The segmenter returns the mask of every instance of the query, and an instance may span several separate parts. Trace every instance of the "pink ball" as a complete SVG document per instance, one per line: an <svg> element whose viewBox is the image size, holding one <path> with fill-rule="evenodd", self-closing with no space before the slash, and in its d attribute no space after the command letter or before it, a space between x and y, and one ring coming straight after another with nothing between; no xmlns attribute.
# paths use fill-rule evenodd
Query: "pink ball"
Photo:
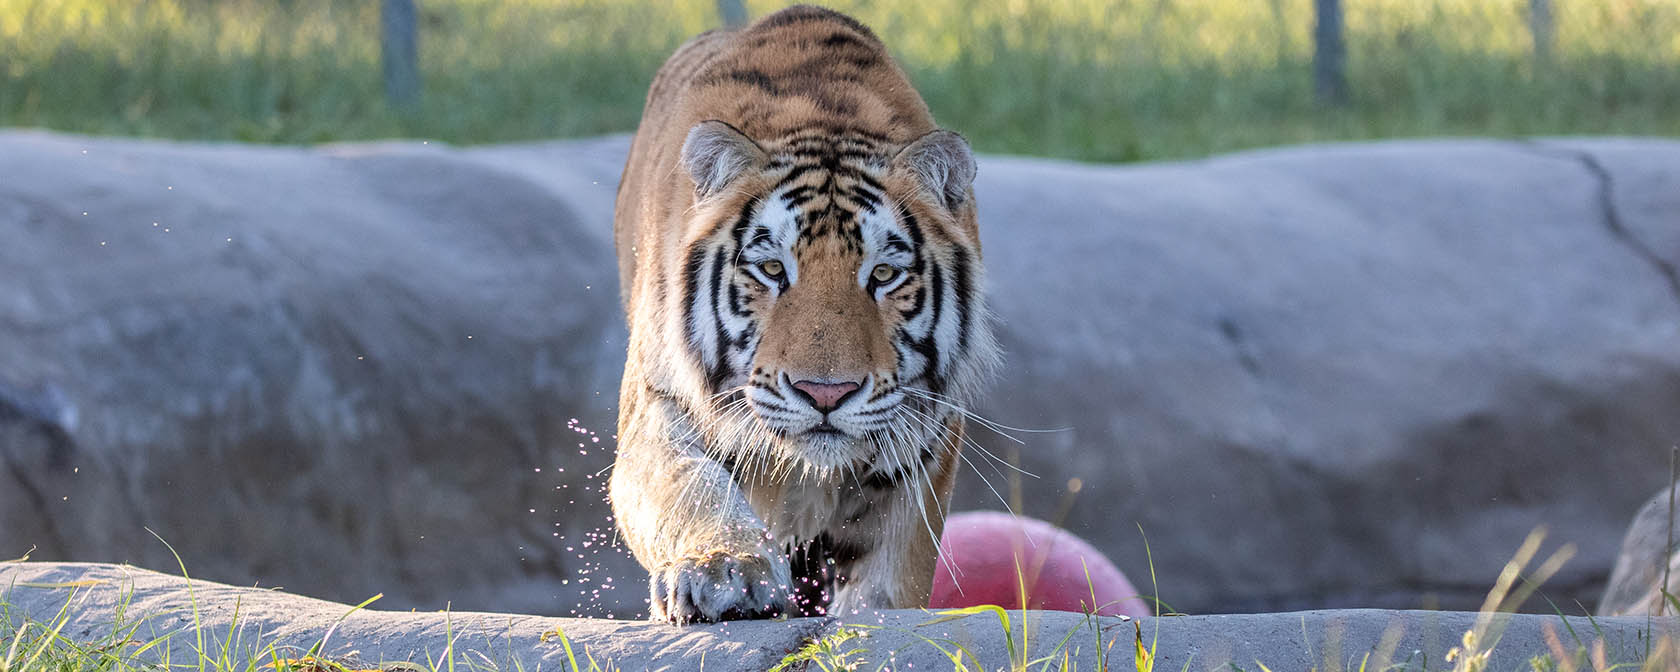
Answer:
<svg viewBox="0 0 1680 672"><path fill-rule="evenodd" d="M929 607L936 609L992 604L1011 609L1021 608L1019 576L1026 581L1027 608L1082 612L1090 611L1094 591L1098 614L1144 616L1152 613L1138 592L1113 563L1088 543L1070 533L1039 520L996 512L968 512L951 515L946 521Z"/></svg>

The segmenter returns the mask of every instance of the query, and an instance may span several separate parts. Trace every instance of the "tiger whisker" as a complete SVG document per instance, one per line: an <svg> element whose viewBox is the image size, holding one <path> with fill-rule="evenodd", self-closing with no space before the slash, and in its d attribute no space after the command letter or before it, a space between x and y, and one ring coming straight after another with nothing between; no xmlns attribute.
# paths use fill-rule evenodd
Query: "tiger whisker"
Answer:
<svg viewBox="0 0 1680 672"><path fill-rule="evenodd" d="M963 445L971 447L977 452L988 460L991 464L1007 467L1011 470L1032 478L1039 478L1038 475L1024 469L1010 461L1005 460L983 446L975 438L963 434ZM921 414L930 420L938 422L934 417ZM997 470L996 465L993 470ZM1005 475L1000 472L1000 476Z"/></svg>
<svg viewBox="0 0 1680 672"><path fill-rule="evenodd" d="M909 464L914 473L913 480L916 486L906 491L907 495L912 497L916 505L925 528L934 547L936 555L952 577L955 584L956 569L950 558L939 550L941 546L940 535L934 531L927 509L927 497L922 496L921 485L925 483L928 493L935 502L935 511L943 522L946 513L938 508L938 496L931 478L927 474L926 469L919 459L910 459ZM938 435L929 437L930 440L938 440ZM904 424L897 427L908 429ZM892 435L897 436L896 432Z"/></svg>
<svg viewBox="0 0 1680 672"><path fill-rule="evenodd" d="M1073 427L1066 427L1045 429L1012 427L984 417L968 409L951 398L924 389L901 385L900 389L929 401L942 404L995 432L1018 443L1024 443L1019 439L1010 435L1006 432L1039 433L1055 433L1071 431Z"/></svg>
<svg viewBox="0 0 1680 672"><path fill-rule="evenodd" d="M972 469L985 486L991 491L1005 509L1012 515L1016 515L1016 513L1007 501L974 462L958 451L959 458ZM931 431L936 429L936 420L912 408L904 407L910 415L906 417L913 421L918 422ZM963 436L964 445L973 445L983 453L985 453L984 449L979 448L973 441ZM993 470L1001 477L1006 475L993 464Z"/></svg>

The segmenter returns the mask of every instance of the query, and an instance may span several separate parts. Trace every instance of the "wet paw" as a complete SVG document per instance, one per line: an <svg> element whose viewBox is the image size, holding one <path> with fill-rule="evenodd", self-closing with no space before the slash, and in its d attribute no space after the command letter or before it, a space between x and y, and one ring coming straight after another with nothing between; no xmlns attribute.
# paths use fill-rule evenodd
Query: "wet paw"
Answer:
<svg viewBox="0 0 1680 672"><path fill-rule="evenodd" d="M713 551L703 555L687 557L651 572L650 581L651 610L653 618L677 624L772 618L791 612L787 587L789 572L785 560L772 556Z"/></svg>

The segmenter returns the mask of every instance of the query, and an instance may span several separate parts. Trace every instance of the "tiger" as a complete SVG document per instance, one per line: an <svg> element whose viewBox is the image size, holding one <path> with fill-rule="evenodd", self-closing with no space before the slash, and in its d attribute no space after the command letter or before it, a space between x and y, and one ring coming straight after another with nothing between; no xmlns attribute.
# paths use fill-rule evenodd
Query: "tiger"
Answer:
<svg viewBox="0 0 1680 672"><path fill-rule="evenodd" d="M929 109L873 31L846 15L813 6L794 6L740 28L705 32L678 48L654 76L617 193L613 228L629 339L619 402L618 446L607 492L619 536L649 575L650 618L676 624L855 613L864 609L927 607L965 434L968 410L998 366L999 353L982 293L983 271L974 194L975 158L963 136L935 125Z"/></svg>

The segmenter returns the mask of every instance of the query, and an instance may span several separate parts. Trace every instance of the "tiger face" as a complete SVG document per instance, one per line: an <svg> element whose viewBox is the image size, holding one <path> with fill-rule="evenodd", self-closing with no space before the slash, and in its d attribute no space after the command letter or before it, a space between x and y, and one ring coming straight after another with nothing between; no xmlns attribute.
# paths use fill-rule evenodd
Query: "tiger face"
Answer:
<svg viewBox="0 0 1680 672"><path fill-rule="evenodd" d="M906 469L950 412L966 404L992 354L992 341L979 291L978 245L969 190L974 165L965 142L953 133L937 130L902 148L860 133L801 134L760 145L724 123L711 121L695 126L683 148L683 161L696 181L696 238L688 247L683 321L686 339L703 371L709 426L734 438L716 443L740 457L779 458L816 471Z"/></svg>

